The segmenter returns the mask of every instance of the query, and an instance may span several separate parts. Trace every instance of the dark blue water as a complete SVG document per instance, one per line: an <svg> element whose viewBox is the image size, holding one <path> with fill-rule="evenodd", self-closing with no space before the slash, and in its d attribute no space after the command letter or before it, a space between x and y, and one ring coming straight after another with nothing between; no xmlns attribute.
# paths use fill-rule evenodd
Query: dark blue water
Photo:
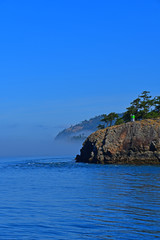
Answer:
<svg viewBox="0 0 160 240"><path fill-rule="evenodd" d="M63 240L102 239L117 240L121 239L126 240L160 239L160 167L156 166L136 166L94 165L75 163L73 158L60 158L28 159L1 159L0 164L0 239L23 240L23 239L44 240L50 239Z"/></svg>

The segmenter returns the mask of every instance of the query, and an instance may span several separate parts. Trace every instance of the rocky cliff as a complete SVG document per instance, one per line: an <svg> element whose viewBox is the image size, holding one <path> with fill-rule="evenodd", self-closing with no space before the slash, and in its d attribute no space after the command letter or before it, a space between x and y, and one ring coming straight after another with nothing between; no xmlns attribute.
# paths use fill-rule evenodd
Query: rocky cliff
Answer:
<svg viewBox="0 0 160 240"><path fill-rule="evenodd" d="M133 122L129 122L121 125L115 126L110 127L102 130L99 130L91 134L85 141L81 150L80 155L77 155L76 160L78 162L94 163L111 164L160 164L160 119L155 120L145 120Z"/></svg>

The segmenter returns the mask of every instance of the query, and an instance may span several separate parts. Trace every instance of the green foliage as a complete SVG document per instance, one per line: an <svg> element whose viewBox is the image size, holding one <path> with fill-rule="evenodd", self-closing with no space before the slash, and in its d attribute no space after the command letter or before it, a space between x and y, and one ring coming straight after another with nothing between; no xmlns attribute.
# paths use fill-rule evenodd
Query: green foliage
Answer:
<svg viewBox="0 0 160 240"><path fill-rule="evenodd" d="M115 121L115 125L119 125L124 123L124 122L123 118L117 118L116 123Z"/></svg>
<svg viewBox="0 0 160 240"><path fill-rule="evenodd" d="M109 122L108 115L104 114L102 116L104 117L100 120L103 122L104 122L104 128L107 127L108 127Z"/></svg>
<svg viewBox="0 0 160 240"><path fill-rule="evenodd" d="M102 117L101 121L104 122L104 127L112 126L113 120L117 119L118 118L118 114L114 113L116 112L111 112L111 113L107 115L105 114L103 114L103 119ZM100 126L101 128L101 125Z"/></svg>
<svg viewBox="0 0 160 240"><path fill-rule="evenodd" d="M105 125L103 124L99 124L97 128L100 129L104 129L105 127Z"/></svg>
<svg viewBox="0 0 160 240"><path fill-rule="evenodd" d="M154 119L160 116L160 114L159 113L155 111L150 111L152 112L147 113L145 117L145 119Z"/></svg>
<svg viewBox="0 0 160 240"><path fill-rule="evenodd" d="M111 127L112 125L113 120L117 119L118 118L118 114L114 113L116 112L112 112L108 115L108 119Z"/></svg>
<svg viewBox="0 0 160 240"><path fill-rule="evenodd" d="M154 99L155 111L156 112L159 114L160 114L160 96L156 96Z"/></svg>
<svg viewBox="0 0 160 240"><path fill-rule="evenodd" d="M152 99L152 98L149 91L143 91L141 95L133 101L131 102L130 107L128 107L126 112L125 112L123 116L123 120L126 122L130 121L132 113L133 115L134 113L136 120L139 120L151 118L155 118L159 116L160 108L160 96L156 97Z"/></svg>
<svg viewBox="0 0 160 240"><path fill-rule="evenodd" d="M131 102L129 107L126 108L127 111L125 112L124 113L122 117L118 117L118 113L117 115L114 111L109 114L108 115L104 114L102 119L100 120L105 123L103 126L104 127L112 126L113 120L115 120L115 125L117 125L122 124L122 123L131 121L131 116L134 115L135 115L135 119L138 120L154 118L160 117L160 96L156 96L155 98L152 98L149 91L143 91L136 99ZM100 126L101 128L101 123Z"/></svg>

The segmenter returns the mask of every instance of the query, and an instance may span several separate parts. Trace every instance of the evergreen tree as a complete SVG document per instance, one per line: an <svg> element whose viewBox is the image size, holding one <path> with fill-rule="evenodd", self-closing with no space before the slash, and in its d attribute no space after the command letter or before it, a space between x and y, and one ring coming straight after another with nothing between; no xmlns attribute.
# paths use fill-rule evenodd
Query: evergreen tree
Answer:
<svg viewBox="0 0 160 240"><path fill-rule="evenodd" d="M127 122L131 120L131 115L135 115L135 119L138 120L139 120L151 117L152 116L153 118L154 114L153 112L151 115L152 109L152 108L154 105L154 99L151 99L150 92L148 91L143 91L141 95L137 98L131 102L130 107L128 107L126 112L124 113L123 118L124 121Z"/></svg>
<svg viewBox="0 0 160 240"><path fill-rule="evenodd" d="M112 112L108 115L108 119L111 127L112 125L113 120L118 118L118 114L114 113L116 112Z"/></svg>
<svg viewBox="0 0 160 240"><path fill-rule="evenodd" d="M123 118L117 118L116 123L115 121L115 125L119 125L124 123L124 122Z"/></svg>
<svg viewBox="0 0 160 240"><path fill-rule="evenodd" d="M108 115L104 114L103 115L103 119L102 117L101 121L104 122L104 126L107 127L108 127L109 121Z"/></svg>
<svg viewBox="0 0 160 240"><path fill-rule="evenodd" d="M96 127L99 129L104 129L105 127L105 125L104 124L100 124Z"/></svg>
<svg viewBox="0 0 160 240"><path fill-rule="evenodd" d="M116 112L111 112L111 113L107 115L105 114L103 114L103 118L100 120L105 123L105 127L112 126L113 119L114 120L118 118L118 114L114 113Z"/></svg>
<svg viewBox="0 0 160 240"><path fill-rule="evenodd" d="M148 91L143 91L140 96L139 96L134 100L131 102L129 107L125 109L127 109L127 110L123 115L123 117L119 118L117 113L113 112L107 115L105 114L104 113L102 121L106 124L102 125L99 125L101 128L106 126L108 127L108 125L112 126L113 120L117 120L115 122L116 125L122 124L122 123L131 121L131 116L134 115L135 115L135 119L138 120L160 117L160 96L156 96L156 97L152 99L152 96L150 96L150 92Z"/></svg>
<svg viewBox="0 0 160 240"><path fill-rule="evenodd" d="M150 111L152 106L153 106L154 102L153 98L152 100L151 97L149 94L151 93L148 91L143 91L140 97L141 98L140 103L139 119L143 119L147 118L147 116Z"/></svg>
<svg viewBox="0 0 160 240"><path fill-rule="evenodd" d="M160 96L156 96L154 99L155 113L156 111L159 115L160 113Z"/></svg>

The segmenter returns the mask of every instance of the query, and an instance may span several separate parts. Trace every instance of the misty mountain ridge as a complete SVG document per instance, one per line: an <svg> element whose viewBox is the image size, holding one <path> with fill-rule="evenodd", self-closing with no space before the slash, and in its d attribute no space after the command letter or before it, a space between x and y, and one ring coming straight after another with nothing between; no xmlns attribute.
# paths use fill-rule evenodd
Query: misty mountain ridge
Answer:
<svg viewBox="0 0 160 240"><path fill-rule="evenodd" d="M98 115L100 116L97 116L88 120L85 120L80 123L77 124L69 127L58 133L58 134L55 138L55 140L70 141L84 141L89 135L99 129L97 128L99 124L102 124L103 115ZM116 124L115 123L115 121L113 121L112 125ZM117 114L120 116L123 114Z"/></svg>
<svg viewBox="0 0 160 240"><path fill-rule="evenodd" d="M104 117L102 115L98 115L100 116L97 116L88 120L85 120L80 123L77 124L69 127L58 133L58 134L55 138L55 140L73 140L71 141L77 140L81 140L81 141L88 137L91 133L97 130L97 126L101 123L101 119Z"/></svg>

